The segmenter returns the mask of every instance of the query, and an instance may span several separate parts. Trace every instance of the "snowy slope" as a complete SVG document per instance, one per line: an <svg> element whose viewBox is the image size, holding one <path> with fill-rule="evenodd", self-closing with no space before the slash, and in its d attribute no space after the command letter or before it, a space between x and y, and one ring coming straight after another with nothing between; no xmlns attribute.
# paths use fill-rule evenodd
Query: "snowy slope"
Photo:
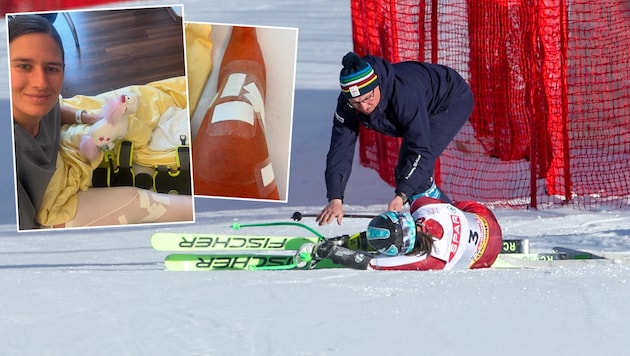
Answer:
<svg viewBox="0 0 630 356"><path fill-rule="evenodd" d="M293 27L299 27L298 60L289 200L288 204L205 199L197 199L197 222L193 224L21 233L15 233L12 176L0 176L0 193L6 199L0 222L0 355L295 355L479 355L626 354L629 323L630 267L624 265L592 266L536 270L485 270L450 272L365 272L346 270L191 273L164 272L161 262L166 253L152 251L148 242L153 231L230 232L231 222L288 221L293 211L316 212L325 204L323 169L335 99L340 58L351 48L348 0L184 1L185 20ZM606 251L630 251L630 210L589 212L559 209L547 211L495 210L507 238L530 238L533 251L542 251L556 245ZM356 166L347 193L348 212L377 213L384 209L393 191L379 180L375 172ZM368 221L347 218L342 225L315 227L327 237L363 229ZM0 158L7 168L11 165L10 125L6 119ZM305 234L294 226L244 230L240 233ZM5 70L0 76L0 109L8 116L8 78ZM163 1L138 1L142 4L169 4ZM6 58L4 42L0 51Z"/></svg>

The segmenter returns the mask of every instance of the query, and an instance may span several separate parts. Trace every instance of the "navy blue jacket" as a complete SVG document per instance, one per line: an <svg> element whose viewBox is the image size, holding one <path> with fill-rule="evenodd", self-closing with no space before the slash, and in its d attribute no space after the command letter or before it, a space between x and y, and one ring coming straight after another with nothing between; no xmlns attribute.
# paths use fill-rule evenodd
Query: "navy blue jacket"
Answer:
<svg viewBox="0 0 630 356"><path fill-rule="evenodd" d="M368 115L361 114L349 104L345 96L340 92L335 113L325 175L328 199L343 199L345 189L351 170L360 124L390 136L402 138L396 173L396 192L410 196L418 191L419 187L429 187L435 161L441 152L431 152L432 140L443 138L431 138L430 127L440 123L430 122L431 117L448 109L453 103L463 100L468 101L467 105L472 111L472 96L469 85L456 71L446 66L413 61L402 62L393 64L381 58L366 55L363 59L371 64L378 76L381 95L380 101L376 109ZM468 117L469 112L460 124L443 123L447 126L454 126L453 138ZM437 146L447 147L448 141Z"/></svg>

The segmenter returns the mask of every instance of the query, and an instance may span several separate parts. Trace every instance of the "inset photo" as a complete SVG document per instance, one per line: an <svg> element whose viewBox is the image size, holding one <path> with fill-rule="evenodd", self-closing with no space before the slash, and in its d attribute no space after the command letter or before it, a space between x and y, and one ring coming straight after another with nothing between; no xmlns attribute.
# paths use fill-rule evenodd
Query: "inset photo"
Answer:
<svg viewBox="0 0 630 356"><path fill-rule="evenodd" d="M286 28L223 24L186 22L187 71L189 83L192 118L192 153L194 194L199 197L210 197L287 202L289 173L298 32L297 28Z"/></svg>
<svg viewBox="0 0 630 356"><path fill-rule="evenodd" d="M183 7L179 6L135 7L37 13L14 13L6 15L13 133L18 231L64 228L100 227L133 224L194 222L194 201L192 187L190 144L191 135L187 88L184 34Z"/></svg>

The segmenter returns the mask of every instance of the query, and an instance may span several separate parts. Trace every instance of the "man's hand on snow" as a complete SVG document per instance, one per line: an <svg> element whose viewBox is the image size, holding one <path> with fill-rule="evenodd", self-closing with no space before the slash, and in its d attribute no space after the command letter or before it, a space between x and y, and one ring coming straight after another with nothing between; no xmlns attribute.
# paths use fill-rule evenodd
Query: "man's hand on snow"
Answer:
<svg viewBox="0 0 630 356"><path fill-rule="evenodd" d="M341 224L343 217L344 213L342 201L341 199L332 199L324 209L320 212L316 218L317 223L321 226L321 225L325 225L330 223L336 218L339 225Z"/></svg>

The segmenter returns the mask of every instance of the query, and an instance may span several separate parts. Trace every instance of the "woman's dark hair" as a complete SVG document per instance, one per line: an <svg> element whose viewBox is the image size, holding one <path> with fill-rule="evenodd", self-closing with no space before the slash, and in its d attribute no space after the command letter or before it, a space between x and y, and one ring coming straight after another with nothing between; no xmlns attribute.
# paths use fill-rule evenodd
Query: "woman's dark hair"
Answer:
<svg viewBox="0 0 630 356"><path fill-rule="evenodd" d="M23 15L16 15L9 18L8 23L8 29L9 43L21 36L28 34L39 33L48 34L58 45L61 51L62 56L62 60L65 64L65 54L61 37L51 22L43 16L31 14L27 14Z"/></svg>
<svg viewBox="0 0 630 356"><path fill-rule="evenodd" d="M424 254L429 255L433 247L434 242L432 237L426 233L417 230L416 241L413 251L408 254Z"/></svg>
<svg viewBox="0 0 630 356"><path fill-rule="evenodd" d="M407 255L411 255L424 254L429 255L433 249L434 241L432 236L422 230L418 225L422 225L422 219L416 221L416 239L414 249Z"/></svg>

